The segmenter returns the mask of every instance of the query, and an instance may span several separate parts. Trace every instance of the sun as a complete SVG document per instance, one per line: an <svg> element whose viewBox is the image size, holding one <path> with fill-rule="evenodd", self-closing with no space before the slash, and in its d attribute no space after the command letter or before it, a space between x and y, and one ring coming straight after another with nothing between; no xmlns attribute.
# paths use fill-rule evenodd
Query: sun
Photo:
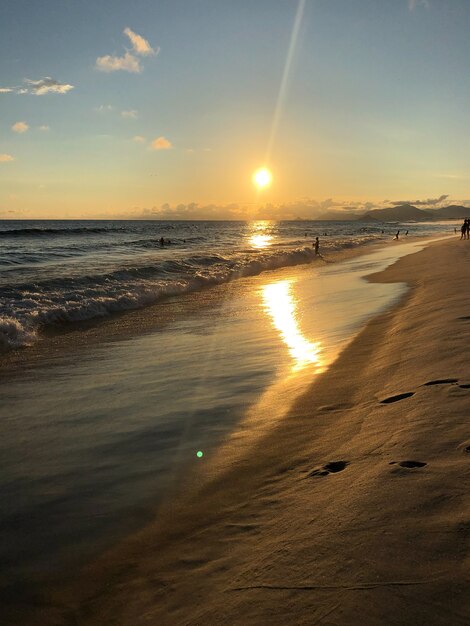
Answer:
<svg viewBox="0 0 470 626"><path fill-rule="evenodd" d="M260 168L254 172L252 179L255 186L260 190L270 185L272 181L272 175L270 171L266 168Z"/></svg>

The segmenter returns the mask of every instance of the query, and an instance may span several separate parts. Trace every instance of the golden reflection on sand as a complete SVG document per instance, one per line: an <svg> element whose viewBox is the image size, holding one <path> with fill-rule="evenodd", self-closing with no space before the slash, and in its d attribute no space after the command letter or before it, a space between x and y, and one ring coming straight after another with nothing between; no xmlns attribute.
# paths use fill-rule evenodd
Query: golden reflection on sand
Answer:
<svg viewBox="0 0 470 626"><path fill-rule="evenodd" d="M297 305L292 290L293 280L284 280L266 285L262 289L263 304L265 309L270 316L274 327L278 330L282 339L287 346L294 362L292 370L296 372L311 364L315 364L317 373L322 372L321 342L311 342L302 335L297 318Z"/></svg>

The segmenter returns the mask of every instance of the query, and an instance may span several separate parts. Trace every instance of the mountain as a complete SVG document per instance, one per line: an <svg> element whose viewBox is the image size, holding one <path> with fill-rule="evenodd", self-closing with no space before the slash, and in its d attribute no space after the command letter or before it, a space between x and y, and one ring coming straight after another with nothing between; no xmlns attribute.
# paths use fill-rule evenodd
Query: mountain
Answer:
<svg viewBox="0 0 470 626"><path fill-rule="evenodd" d="M358 215L357 211L340 210L333 210L327 211L321 214L314 219L318 221L351 221L355 220L369 222L392 222L423 221L449 219L462 219L466 217L470 218L470 207L466 207L459 205L452 205L435 209L421 209L409 203L399 205L380 209L374 209L362 214Z"/></svg>
<svg viewBox="0 0 470 626"><path fill-rule="evenodd" d="M427 209L426 212L427 214L435 219L462 219L466 217L470 217L470 208L459 205L449 205L451 206L444 207L437 209Z"/></svg>
<svg viewBox="0 0 470 626"><path fill-rule="evenodd" d="M356 212L350 211L338 211L330 210L332 211L327 211L314 218L317 221L353 221L357 219L358 215L357 210Z"/></svg>
<svg viewBox="0 0 470 626"><path fill-rule="evenodd" d="M380 209L376 209L369 211L358 218L361 221L414 221L429 220L430 217L428 211L420 209L410 204L401 205Z"/></svg>

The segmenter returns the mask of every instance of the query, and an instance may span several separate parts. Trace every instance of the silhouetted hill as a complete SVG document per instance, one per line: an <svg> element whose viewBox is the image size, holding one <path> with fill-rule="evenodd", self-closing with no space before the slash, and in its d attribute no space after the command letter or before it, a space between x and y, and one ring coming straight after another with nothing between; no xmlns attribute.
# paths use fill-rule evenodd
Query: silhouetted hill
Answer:
<svg viewBox="0 0 470 626"><path fill-rule="evenodd" d="M352 211L327 211L319 215L315 220L347 221L351 220L366 221L404 222L409 221L423 221L449 219L462 219L466 217L470 218L470 207L458 205L452 205L435 209L421 209L411 204L406 203L401 205L394 206L381 209L374 209L360 215L356 212Z"/></svg>
<svg viewBox="0 0 470 626"><path fill-rule="evenodd" d="M327 211L321 214L314 219L316 220L323 221L355 221L358 217L358 212L348 211L336 211Z"/></svg>
<svg viewBox="0 0 470 626"><path fill-rule="evenodd" d="M461 218L470 217L470 208L459 205L449 205L449 206L436 209L427 209L426 213L435 219L457 219Z"/></svg>
<svg viewBox="0 0 470 626"><path fill-rule="evenodd" d="M376 209L369 211L357 219L363 221L392 221L429 220L429 215L427 211L418 208L410 204L401 205L380 209Z"/></svg>

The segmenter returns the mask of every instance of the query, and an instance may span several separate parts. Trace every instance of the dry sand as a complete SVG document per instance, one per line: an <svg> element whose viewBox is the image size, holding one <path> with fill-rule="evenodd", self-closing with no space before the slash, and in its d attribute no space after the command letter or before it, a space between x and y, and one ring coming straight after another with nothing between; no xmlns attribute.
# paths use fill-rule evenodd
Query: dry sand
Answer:
<svg viewBox="0 0 470 626"><path fill-rule="evenodd" d="M139 626L144 624L169 625L269 624L378 625L470 624L470 452L470 360L467 353L470 347L470 242L453 240L434 244L404 259L371 280L389 282L406 281L412 288L397 307L372 321L335 362L292 407L287 418L228 472L195 490L191 501L168 507L157 523L94 564L65 590L51 591L45 605L34 607L34 618L20 623Z"/></svg>

